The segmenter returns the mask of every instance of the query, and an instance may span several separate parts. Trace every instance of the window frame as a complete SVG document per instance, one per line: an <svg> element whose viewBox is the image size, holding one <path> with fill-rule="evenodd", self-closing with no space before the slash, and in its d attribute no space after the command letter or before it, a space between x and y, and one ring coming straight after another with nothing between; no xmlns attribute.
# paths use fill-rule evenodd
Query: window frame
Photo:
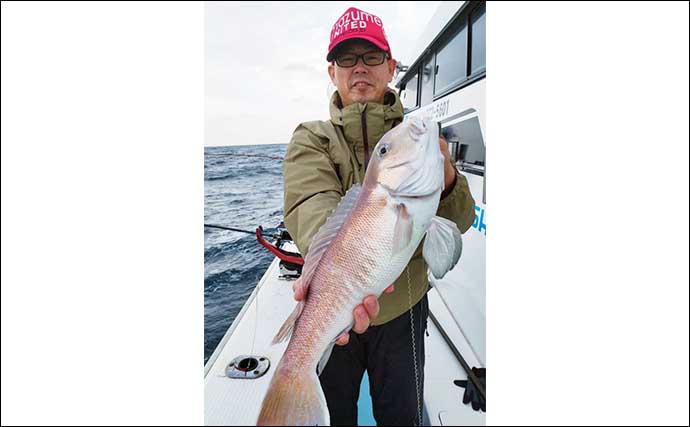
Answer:
<svg viewBox="0 0 690 427"><path fill-rule="evenodd" d="M431 56L432 66L432 96L428 105L452 93L486 77L486 63L472 74L472 49L473 29L471 23L472 15L483 8L486 17L486 1L472 2L462 9L454 20L429 47L413 64L414 68L409 72L414 72L418 75L416 107L403 109L406 114L422 107L423 86L422 69ZM463 28L467 28L466 47L465 76L458 78L439 90L436 90L436 81L437 67L436 58L440 49L448 44L452 38L458 35ZM403 79L405 86L410 79L406 75Z"/></svg>
<svg viewBox="0 0 690 427"><path fill-rule="evenodd" d="M455 23L452 28L448 29L446 34L441 37L433 50L434 62L436 64L436 58L441 50L453 41L453 39L459 35L463 29L467 29L467 33L465 39L465 71L464 76L459 77L447 83L444 87L437 90L436 85L436 76L438 73L438 69L436 65L435 67L433 94L434 101L440 94L447 93L449 89L455 87L468 79L467 66L467 62L469 58L468 52L469 36L468 20L466 15Z"/></svg>
<svg viewBox="0 0 690 427"><path fill-rule="evenodd" d="M474 7L468 11L467 17L468 23L468 54L467 69L468 77L470 77L474 74L480 74L486 72L486 27L484 33L484 46L485 56L484 65L476 70L473 74L472 71L472 43L474 36L473 37L474 32L472 23L472 19L473 15L483 9L485 22L486 24L486 6L483 2Z"/></svg>
<svg viewBox="0 0 690 427"><path fill-rule="evenodd" d="M411 107L407 107L403 106L405 114L409 112L414 111L421 107L420 102L420 83L421 79L419 79L419 67L416 67L416 69L408 70L405 77L406 79L404 83L402 88L400 89L399 93L407 89L407 86L410 81L416 77L417 77L417 86L416 91L415 106ZM407 75L413 76L408 79Z"/></svg>

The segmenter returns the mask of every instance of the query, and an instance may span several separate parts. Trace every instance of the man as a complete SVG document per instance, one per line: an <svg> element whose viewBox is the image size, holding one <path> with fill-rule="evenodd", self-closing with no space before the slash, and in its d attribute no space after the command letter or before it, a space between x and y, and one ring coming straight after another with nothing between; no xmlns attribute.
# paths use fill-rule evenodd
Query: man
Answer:
<svg viewBox="0 0 690 427"><path fill-rule="evenodd" d="M283 162L285 224L304 257L312 238L351 186L362 182L371 153L381 136L403 120L403 107L397 94L387 87L393 77L396 66L380 18L351 7L337 20L332 29L327 57L329 75L337 90L332 97L330 105L330 120L301 123L295 130ZM372 294L352 311L355 321L352 332L340 336L320 379L326 398L332 425L356 425L359 390L364 370L368 371L374 414L378 425L417 425L421 423L421 406L423 393L424 339L428 309L426 294L428 290L427 267L422 257L420 244L403 274L377 299ZM440 146L445 158L445 186L437 214L455 222L462 233L474 222L474 203L465 178L457 173L450 160L446 143L441 139ZM308 294L308 289L295 289L295 299L302 300Z"/></svg>

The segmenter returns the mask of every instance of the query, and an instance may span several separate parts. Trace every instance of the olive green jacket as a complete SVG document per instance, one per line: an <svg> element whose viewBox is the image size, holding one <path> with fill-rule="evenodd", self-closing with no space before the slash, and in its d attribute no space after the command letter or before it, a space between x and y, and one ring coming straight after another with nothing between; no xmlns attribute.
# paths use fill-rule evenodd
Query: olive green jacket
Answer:
<svg viewBox="0 0 690 427"><path fill-rule="evenodd" d="M403 107L397 94L389 90L384 99L384 103L356 103L340 109L340 98L337 92L332 96L330 107L330 121L314 121L300 124L294 132L283 161L285 224L302 255L306 257L311 240L349 188L355 184L361 184L364 178L365 144L370 154L380 138L403 118ZM455 185L441 200L437 214L455 222L462 233L474 223L474 201L470 193L466 178L458 173ZM404 272L395 282L395 291L380 297L380 314L372 321L372 325L379 325L395 318L409 310L408 275ZM428 290L427 266L421 254L421 243L407 267L409 273L412 305L416 304Z"/></svg>

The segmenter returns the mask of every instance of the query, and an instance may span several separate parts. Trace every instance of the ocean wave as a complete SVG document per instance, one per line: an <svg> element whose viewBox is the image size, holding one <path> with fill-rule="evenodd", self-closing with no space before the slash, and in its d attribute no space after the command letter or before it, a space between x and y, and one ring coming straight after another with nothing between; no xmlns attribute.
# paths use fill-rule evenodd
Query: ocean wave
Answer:
<svg viewBox="0 0 690 427"><path fill-rule="evenodd" d="M220 172L206 171L204 179L207 181L211 181L233 179L238 179L251 178L263 176L277 176L282 177L282 169L255 168L257 169L245 170L240 173L232 170L225 170Z"/></svg>
<svg viewBox="0 0 690 427"><path fill-rule="evenodd" d="M207 181L222 180L230 178L234 178L237 176L234 172L230 171L229 173L225 173L215 174L209 173L203 178Z"/></svg>
<svg viewBox="0 0 690 427"><path fill-rule="evenodd" d="M268 158L230 155L216 156L206 155L204 176L205 182L205 210L203 219L205 223L238 228L251 231L261 224L268 233L282 220L282 193L283 189L282 162ZM275 256L257 243L255 236L231 231L205 228L204 237L204 339L205 360L209 357L272 261ZM206 147L207 152L232 154L234 153L263 154L283 157L286 145L278 146Z"/></svg>

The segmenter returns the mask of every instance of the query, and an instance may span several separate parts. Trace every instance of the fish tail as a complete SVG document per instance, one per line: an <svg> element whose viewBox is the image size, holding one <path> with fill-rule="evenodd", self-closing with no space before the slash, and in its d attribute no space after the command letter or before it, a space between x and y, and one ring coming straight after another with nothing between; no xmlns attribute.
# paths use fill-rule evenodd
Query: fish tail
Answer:
<svg viewBox="0 0 690 427"><path fill-rule="evenodd" d="M330 419L325 397L316 372L306 373L296 375L279 366L265 395L257 422L257 426L271 425L276 426L300 426L304 425L319 426L329 425Z"/></svg>

